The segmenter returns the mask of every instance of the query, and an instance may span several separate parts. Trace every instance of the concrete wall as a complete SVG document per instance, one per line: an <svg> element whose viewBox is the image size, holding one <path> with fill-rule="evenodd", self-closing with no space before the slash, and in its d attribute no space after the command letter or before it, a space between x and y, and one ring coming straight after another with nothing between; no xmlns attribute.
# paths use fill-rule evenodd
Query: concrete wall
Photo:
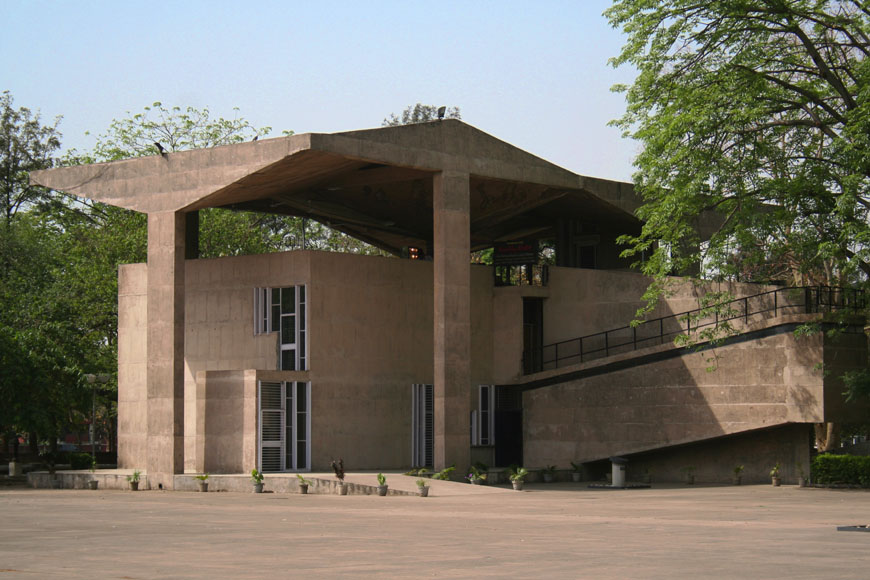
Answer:
<svg viewBox="0 0 870 580"><path fill-rule="evenodd" d="M257 390L246 370L275 371L278 358L276 333L254 336L253 288L307 284L309 371L292 373L293 379L312 382L312 469L328 471L332 458L343 457L346 468L401 468L411 464L411 384L433 382L432 262L309 251L188 261L186 267L185 401L185 472L249 471L256 462L256 407L249 409ZM141 264L122 266L119 301L119 465L130 468L144 465L145 435L145 328L147 267ZM470 266L472 287L472 384L468 390L469 401L475 400L476 385L492 383L493 349L492 271L489 267Z"/></svg>
<svg viewBox="0 0 870 580"><path fill-rule="evenodd" d="M147 447L146 428L147 424L146 387L147 299L146 295L147 271L145 264L120 265L119 272L118 316L118 465L123 468L144 469Z"/></svg>
<svg viewBox="0 0 870 580"><path fill-rule="evenodd" d="M221 472L226 461L198 444L197 413L199 403L196 374L201 371L236 371L252 369L273 370L277 368L277 333L254 335L254 288L307 284L309 277L311 251L213 259L189 260L186 265L185 389L185 472L215 471ZM230 396L219 388L215 393L224 398ZM247 461L247 471L254 467L255 462ZM206 460L200 455L205 452L212 460Z"/></svg>
<svg viewBox="0 0 870 580"><path fill-rule="evenodd" d="M342 457L348 469L400 468L410 466L411 384L433 382L433 270L430 262L309 251L189 261L186 266L185 405L185 472L247 472L256 462L256 378L278 372L272 380L311 381L312 469L328 470L331 459ZM666 360L648 361L525 393L525 462L530 467L599 459L614 454L634 453L800 422L826 421L843 410L836 378L824 378L816 363L838 372L866 358L866 344L861 335L847 337L837 351L821 334L799 339L787 332ZM472 318L470 408L476 408L476 384L508 384L521 378L523 297L544 297L544 343L627 325L637 308L648 279L633 273L552 268L549 288L493 288L489 267L470 266ZM141 264L122 266L119 277L119 466L134 469L144 465L146 438L145 346L147 267ZM276 334L253 335L253 288L308 284L309 371L288 374L277 371ZM697 307L697 291L687 286L670 296L653 317ZM763 289L741 284L731 292L750 295ZM606 363L600 360L571 369L584 371Z"/></svg>
<svg viewBox="0 0 870 580"><path fill-rule="evenodd" d="M410 434L411 384L432 383L432 263L382 258L368 258L344 254L322 254L312 263L310 327L310 375L312 383L312 469L329 471L329 461L341 457L347 470L361 467L384 468L406 465L410 462Z"/></svg>
<svg viewBox="0 0 870 580"><path fill-rule="evenodd" d="M783 484L792 485L797 483L801 470L808 476L812 438L812 426L805 424L787 424L778 427L753 431L706 441L697 444L681 446L629 456L626 468L628 482L640 482L648 473L653 484L665 482L684 482L688 467L692 469L696 483L713 483L728 484L732 482L735 466L743 466L742 484L770 484L770 470L776 463L780 463ZM610 470L610 462L600 462L586 466L585 476L590 480L601 480Z"/></svg>
<svg viewBox="0 0 870 580"><path fill-rule="evenodd" d="M824 355L825 385L824 418L825 422L843 422L862 423L867 420L870 403L863 401L846 402L844 395L845 387L842 377L845 372L868 367L868 338L862 326L848 328L845 332L825 334L823 339L825 347Z"/></svg>
<svg viewBox="0 0 870 580"><path fill-rule="evenodd" d="M636 273L610 270L596 270L550 267L549 298L544 301L544 344L567 340L629 325L645 302L642 297L651 280L647 277ZM692 310L699 307L698 299L709 291L727 291L736 297L752 295L774 289L772 287L749 284L711 284L701 287L694 286L690 281L676 278L670 280L669 293L646 318L652 319Z"/></svg>
<svg viewBox="0 0 870 580"><path fill-rule="evenodd" d="M796 339L790 326L779 333L672 358L628 361L623 367L594 375L595 364L585 365L591 376L573 379L557 385L527 391L524 395L524 459L528 466L563 465L689 443L793 422L808 423L820 421L823 415L824 373L815 366L822 357L822 334Z"/></svg>
<svg viewBox="0 0 870 580"><path fill-rule="evenodd" d="M258 422L257 387L257 372L252 370L238 371L200 371L196 373L195 440L196 450L194 471L201 473L246 473L257 466L257 426Z"/></svg>
<svg viewBox="0 0 870 580"><path fill-rule="evenodd" d="M492 380L497 384L511 383L521 377L523 372L522 360L524 344L523 327L523 298L548 298L552 295L549 287L521 286L493 288L491 305L493 326L492 338L493 362L493 373Z"/></svg>

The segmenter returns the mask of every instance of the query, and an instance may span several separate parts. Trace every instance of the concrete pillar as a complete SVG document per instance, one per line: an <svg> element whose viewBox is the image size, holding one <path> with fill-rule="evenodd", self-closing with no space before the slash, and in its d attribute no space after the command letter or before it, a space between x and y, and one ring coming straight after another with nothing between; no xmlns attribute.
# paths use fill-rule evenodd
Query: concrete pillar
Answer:
<svg viewBox="0 0 870 580"><path fill-rule="evenodd" d="M147 343L147 452L146 467L149 485L156 489L160 483L165 490L173 487L173 474L183 472L184 460L183 446L184 424L184 282L186 215L180 212L162 212L148 214Z"/></svg>
<svg viewBox="0 0 870 580"><path fill-rule="evenodd" d="M446 171L435 175L433 186L434 242L434 464L436 471L455 463L458 470L464 470L470 463L470 414L471 384L470 347L471 336L470 299L470 247L469 174Z"/></svg>

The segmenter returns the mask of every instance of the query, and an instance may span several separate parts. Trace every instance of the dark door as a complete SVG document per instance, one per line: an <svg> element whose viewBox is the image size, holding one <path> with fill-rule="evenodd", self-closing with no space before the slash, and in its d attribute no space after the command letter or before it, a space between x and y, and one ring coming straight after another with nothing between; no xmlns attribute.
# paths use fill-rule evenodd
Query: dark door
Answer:
<svg viewBox="0 0 870 580"><path fill-rule="evenodd" d="M543 298L523 298L523 373L528 374L543 371Z"/></svg>
<svg viewBox="0 0 870 580"><path fill-rule="evenodd" d="M523 430L522 407L522 391L514 387L496 387L495 421L495 466L504 467L511 465L523 466Z"/></svg>

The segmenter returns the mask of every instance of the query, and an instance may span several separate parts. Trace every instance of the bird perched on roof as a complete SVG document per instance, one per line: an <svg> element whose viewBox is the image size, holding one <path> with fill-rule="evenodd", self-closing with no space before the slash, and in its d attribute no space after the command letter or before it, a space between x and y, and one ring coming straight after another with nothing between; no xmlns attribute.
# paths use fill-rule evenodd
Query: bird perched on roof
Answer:
<svg viewBox="0 0 870 580"><path fill-rule="evenodd" d="M446 112L446 106L442 106L438 108L437 113L438 120L440 121L444 119Z"/></svg>
<svg viewBox="0 0 870 580"><path fill-rule="evenodd" d="M154 144L161 156L165 157L168 155L167 154L163 146L158 142L154 142Z"/></svg>

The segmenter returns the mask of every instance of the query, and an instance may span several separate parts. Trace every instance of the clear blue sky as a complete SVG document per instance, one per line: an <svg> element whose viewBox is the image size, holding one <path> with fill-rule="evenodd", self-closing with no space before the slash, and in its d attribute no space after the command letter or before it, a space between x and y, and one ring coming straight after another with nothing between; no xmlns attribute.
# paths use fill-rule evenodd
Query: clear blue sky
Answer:
<svg viewBox="0 0 870 580"><path fill-rule="evenodd" d="M63 148L91 149L96 134L105 133L112 119L125 117L158 100L169 106L208 107L215 116L233 117L233 106L255 126L270 126L274 137L286 129L298 132L334 132L379 126L385 117L417 102L460 107L463 120L499 138L578 173L628 181L636 146L606 124L623 112L623 97L608 90L617 82L631 82L634 72L609 68L606 59L617 54L624 38L600 16L610 2L602 0L473 2L253 1L81 1L0 0L0 20L5 24L0 40L0 90L10 90L17 106L40 111L45 121L62 114Z"/></svg>

